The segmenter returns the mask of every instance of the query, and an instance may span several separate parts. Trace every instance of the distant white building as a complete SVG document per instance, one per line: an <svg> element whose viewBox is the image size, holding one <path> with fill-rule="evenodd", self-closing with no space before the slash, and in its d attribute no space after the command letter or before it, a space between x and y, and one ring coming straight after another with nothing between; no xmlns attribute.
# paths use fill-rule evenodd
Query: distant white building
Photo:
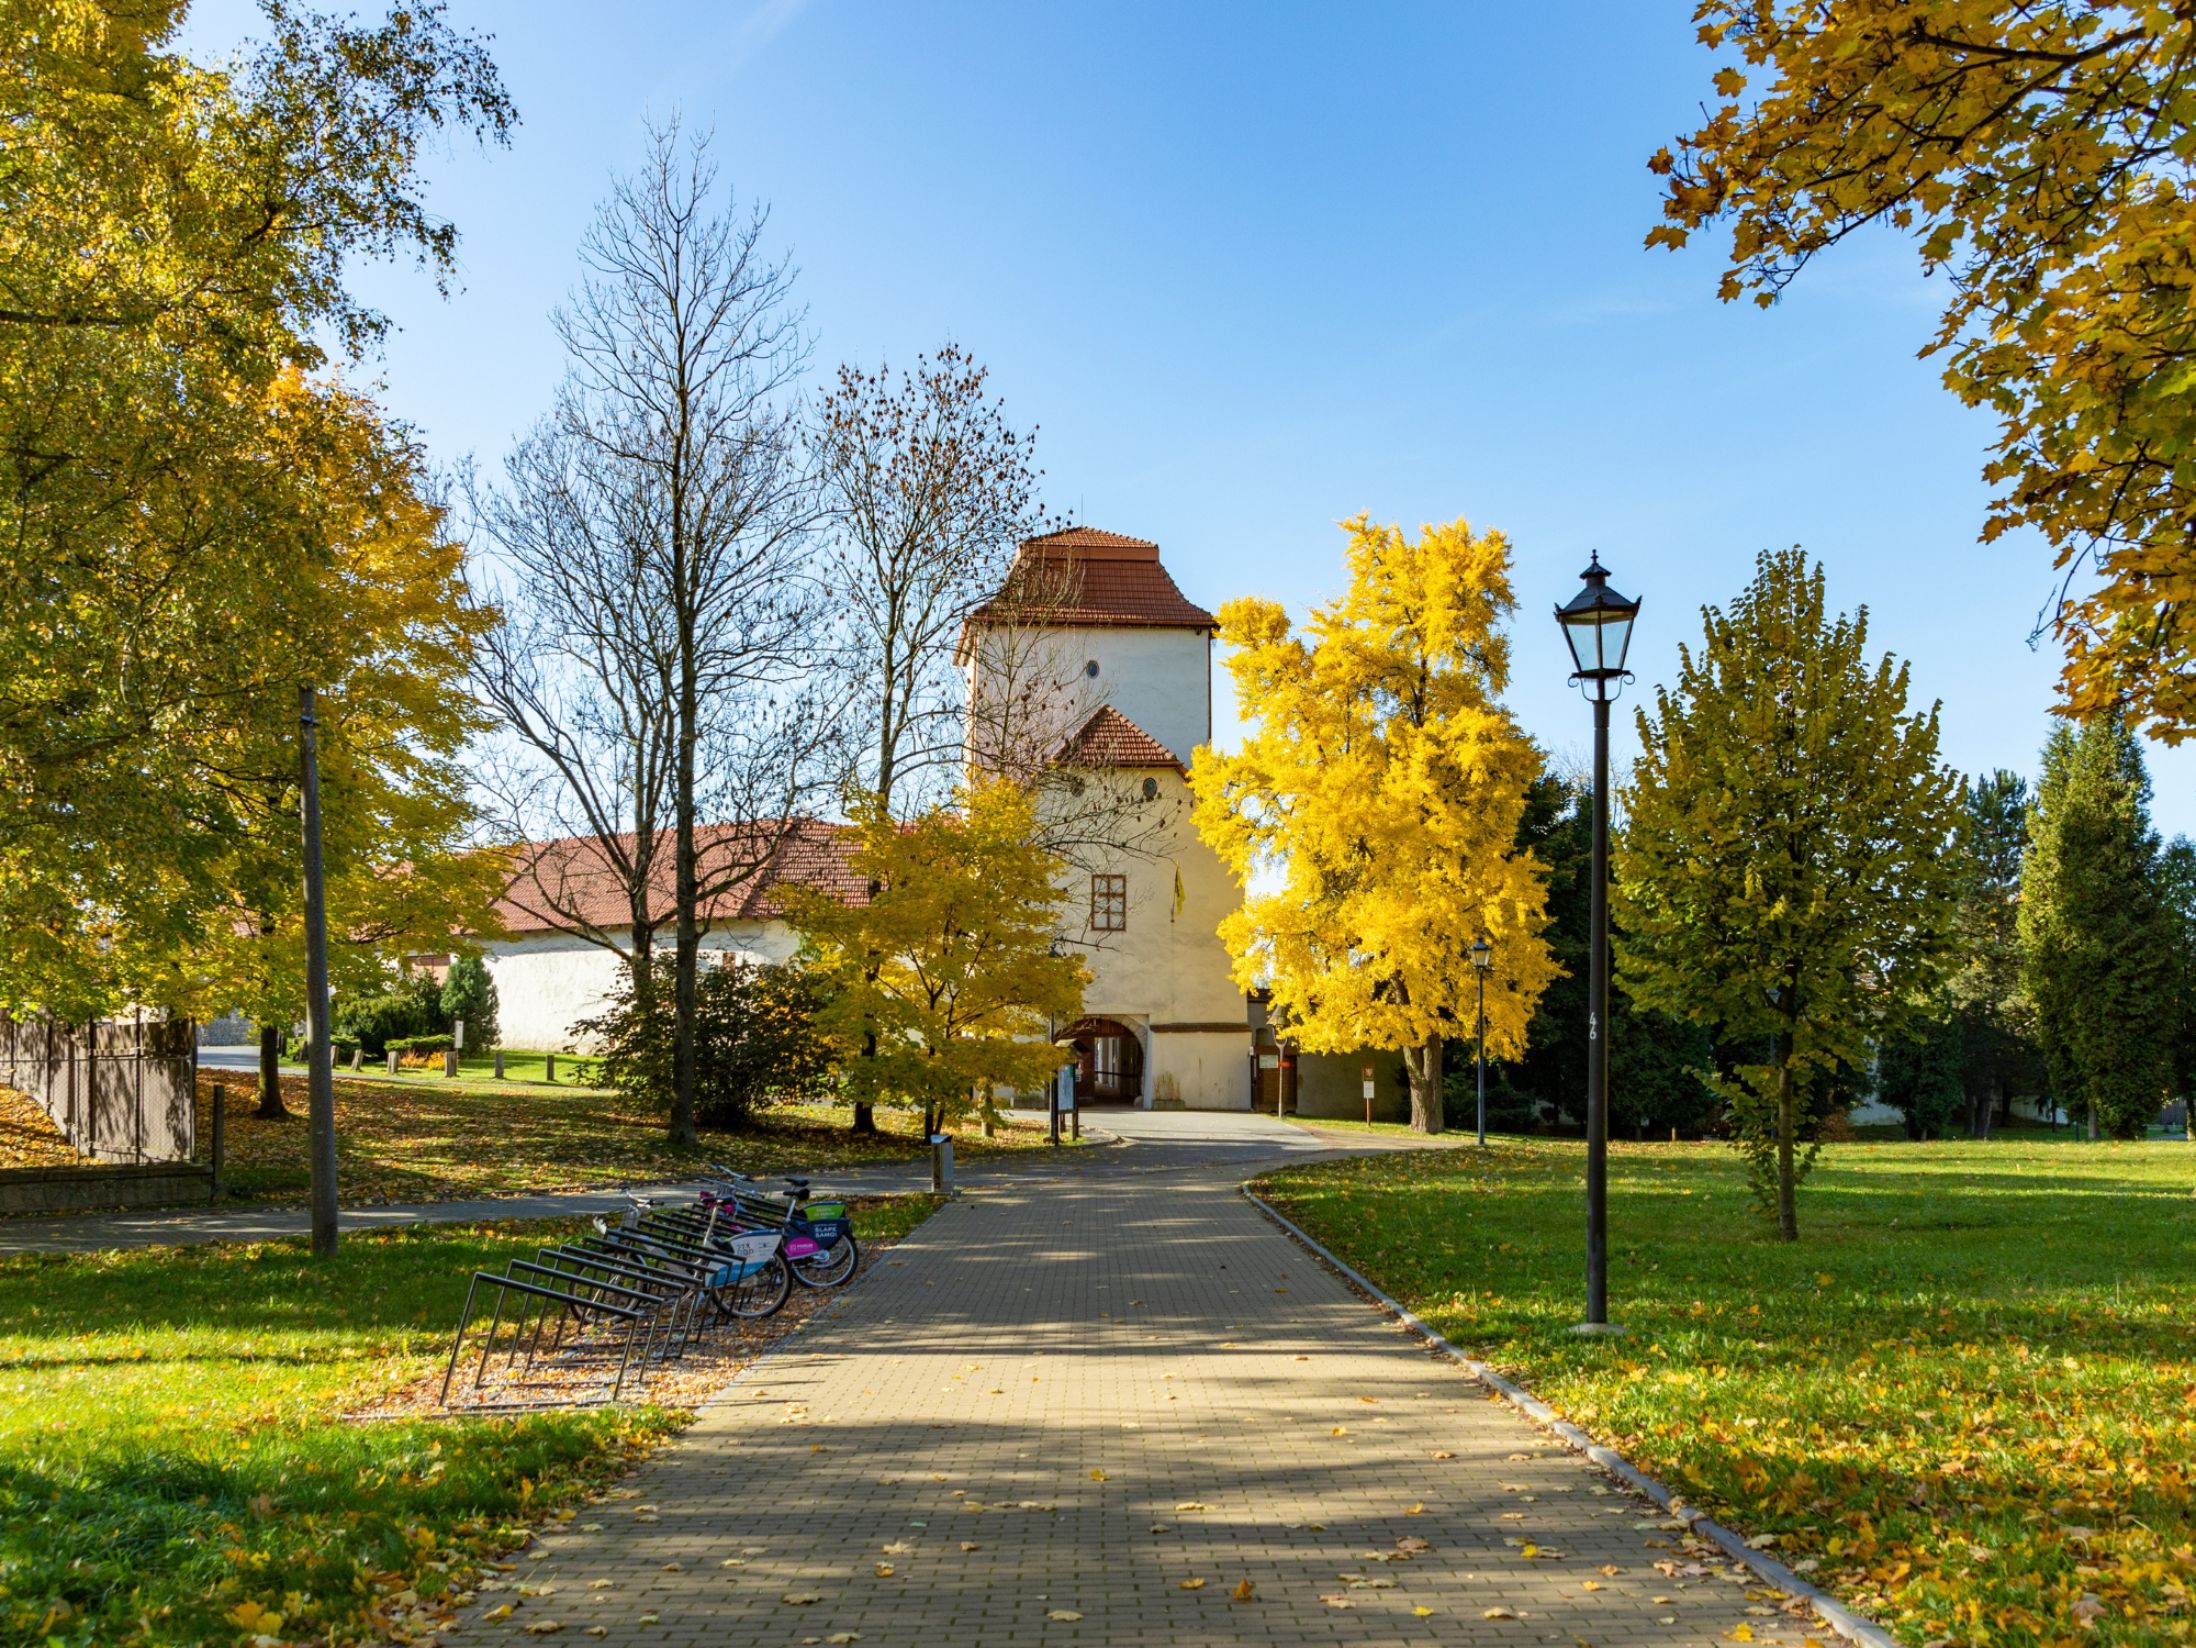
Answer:
<svg viewBox="0 0 2196 1648"><path fill-rule="evenodd" d="M601 1014L615 990L621 965L619 953L575 930L584 925L629 953L632 933L631 909L620 878L612 874L606 853L590 838L559 838L530 848L496 910L508 936L485 943L484 958L498 991L500 1033L506 1048L553 1051L580 1050L578 1023ZM700 941L705 957L735 955L759 962L783 960L798 951L800 935L782 918L781 893L786 883L814 884L854 894L860 887L847 865L843 827L821 821L800 820L782 835L764 868L706 913L708 925ZM655 933L659 950L670 943L671 873L666 850L651 910L665 925ZM728 832L712 828L704 837L723 844Z"/></svg>

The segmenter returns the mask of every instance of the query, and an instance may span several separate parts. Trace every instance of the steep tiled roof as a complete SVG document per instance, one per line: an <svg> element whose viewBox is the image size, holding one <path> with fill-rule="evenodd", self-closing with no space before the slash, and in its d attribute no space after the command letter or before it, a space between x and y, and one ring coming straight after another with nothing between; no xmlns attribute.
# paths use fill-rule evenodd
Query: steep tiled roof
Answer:
<svg viewBox="0 0 2196 1648"><path fill-rule="evenodd" d="M1127 768L1162 767L1180 772L1184 769L1174 754L1129 718L1110 706L1102 706L1062 745L1061 760L1082 766Z"/></svg>
<svg viewBox="0 0 2196 1648"><path fill-rule="evenodd" d="M1015 621L1053 626L1215 629L1213 614L1187 600L1161 563L1156 543L1086 527L1073 527L1022 542L1003 591L971 615L973 623L1000 622L1011 616Z"/></svg>
<svg viewBox="0 0 2196 1648"><path fill-rule="evenodd" d="M853 844L850 827L812 819L797 819L784 826L708 826L696 833L705 880L766 857L754 873L706 905L702 919L711 922L766 920L783 913L785 887L799 885L817 886L850 903L864 899L867 889L848 863ZM513 876L496 910L505 929L515 934L569 929L575 922L609 929L630 925L630 904L613 860L631 855L633 835L616 836L614 849L598 837L561 837L525 846L514 854ZM665 830L651 866L651 910L661 919L674 913L672 832Z"/></svg>
<svg viewBox="0 0 2196 1648"><path fill-rule="evenodd" d="M1102 551L1121 550L1146 552L1155 559L1159 546L1154 542L1085 526L1071 526L1022 542L1023 551L1035 550L1042 553L1070 550Z"/></svg>

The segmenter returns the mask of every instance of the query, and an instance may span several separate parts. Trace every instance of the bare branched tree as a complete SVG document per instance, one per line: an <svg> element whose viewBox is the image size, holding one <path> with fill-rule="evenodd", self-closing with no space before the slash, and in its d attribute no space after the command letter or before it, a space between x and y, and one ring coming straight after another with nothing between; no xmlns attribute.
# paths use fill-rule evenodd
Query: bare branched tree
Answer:
<svg viewBox="0 0 2196 1648"><path fill-rule="evenodd" d="M514 825L550 820L583 846L531 853L518 895L563 929L620 949L597 915L602 877L621 891L632 921L625 947L637 1008L659 1010L651 977L658 929L673 928L671 1137L693 1143L695 986L700 942L713 917L762 872L837 775L840 716L819 685L826 620L809 558L817 508L793 390L809 347L788 264L765 254L766 211L723 204L705 141L682 142L676 123L653 131L644 166L614 187L582 247L583 284L556 322L569 362L554 410L509 462L506 490L483 511L488 534L508 564L506 629L489 648L482 689L510 735Z"/></svg>
<svg viewBox="0 0 2196 1648"><path fill-rule="evenodd" d="M1033 460L1035 432L1019 433L985 391L988 371L951 343L909 372L840 366L836 384L822 399L813 439L831 534L827 580L838 610L841 673L851 687L849 723L856 739L845 780L846 791L872 793L889 815L906 817L933 804L958 780L967 748L954 654L957 639L971 613L998 589L1020 541L1045 528ZM871 1106L855 1104L854 1131L875 1131Z"/></svg>
<svg viewBox="0 0 2196 1648"><path fill-rule="evenodd" d="M1002 587L1018 544L1049 525L1038 499L1033 430L1021 434L1007 422L1001 403L986 396L987 370L951 343L907 372L840 366L836 386L822 398L815 439L832 539L827 559L832 597L839 603L844 667L859 689L852 709L861 740L850 787L873 793L897 816L922 809L957 778L965 752L963 707L954 654L965 621Z"/></svg>

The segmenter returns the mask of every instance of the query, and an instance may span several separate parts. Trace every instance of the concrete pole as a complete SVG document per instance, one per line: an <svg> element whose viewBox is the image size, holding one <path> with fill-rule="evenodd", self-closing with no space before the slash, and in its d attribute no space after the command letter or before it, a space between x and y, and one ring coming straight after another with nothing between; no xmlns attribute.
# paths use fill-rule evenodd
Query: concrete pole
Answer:
<svg viewBox="0 0 2196 1648"><path fill-rule="evenodd" d="M311 1226L311 1248L315 1255L333 1255L338 1242L335 1126L333 1110L332 1049L330 1038L328 964L314 689L308 685L299 688L305 931L307 950L307 1036Z"/></svg>

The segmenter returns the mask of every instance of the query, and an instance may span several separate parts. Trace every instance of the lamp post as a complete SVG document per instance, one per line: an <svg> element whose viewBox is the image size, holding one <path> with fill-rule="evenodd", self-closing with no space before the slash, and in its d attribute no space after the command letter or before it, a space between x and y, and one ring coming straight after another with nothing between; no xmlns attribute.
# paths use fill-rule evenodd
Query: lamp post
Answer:
<svg viewBox="0 0 2196 1648"><path fill-rule="evenodd" d="M1047 1079L1048 1144L1053 1147L1060 1146L1059 1081L1062 1067L1055 1065ZM1056 1016L1048 1009L1048 1046L1053 1047L1057 1056L1057 1033ZM1048 958L1057 959L1064 953L1061 939L1055 938L1048 945Z"/></svg>
<svg viewBox="0 0 2196 1648"><path fill-rule="evenodd" d="M1626 680L1625 659L1640 602L1612 591L1596 552L1582 576L1584 587L1555 613L1576 666L1572 676L1594 705L1593 822L1590 907L1589 1034L1587 1053L1587 1313L1576 1332L1608 1333L1606 1195L1609 941L1608 936L1608 708Z"/></svg>
<svg viewBox="0 0 2196 1648"><path fill-rule="evenodd" d="M1479 1147L1486 1146L1485 1032L1484 994L1486 978L1491 966L1492 950L1483 934L1472 945L1470 951L1477 981L1477 1047L1476 1052L1477 1136Z"/></svg>

